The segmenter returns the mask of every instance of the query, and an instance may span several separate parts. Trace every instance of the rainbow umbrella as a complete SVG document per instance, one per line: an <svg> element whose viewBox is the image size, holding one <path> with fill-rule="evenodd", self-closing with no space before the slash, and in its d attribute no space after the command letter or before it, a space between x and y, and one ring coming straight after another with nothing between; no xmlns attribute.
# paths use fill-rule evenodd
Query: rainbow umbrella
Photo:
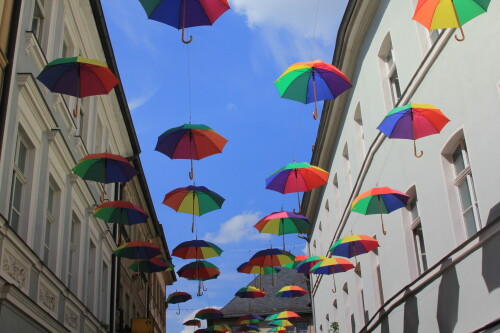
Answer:
<svg viewBox="0 0 500 333"><path fill-rule="evenodd" d="M319 60L308 62L300 62L290 66L274 83L278 89L281 97L297 101L306 104L315 102L315 111L313 114L314 119L318 119L318 114L317 101L334 99L352 86L347 77L336 67L330 64L327 64Z"/></svg>
<svg viewBox="0 0 500 333"><path fill-rule="evenodd" d="M252 256L249 262L252 265L263 267L267 267L280 266L293 262L294 256L289 252L282 250L272 248L268 249L262 250Z"/></svg>
<svg viewBox="0 0 500 333"><path fill-rule="evenodd" d="M150 259L159 255L161 251L157 246L149 242L143 241L130 241L132 242L125 243L116 248L113 253L117 256L126 258L131 259Z"/></svg>
<svg viewBox="0 0 500 333"><path fill-rule="evenodd" d="M452 28L459 28L463 37L460 38L455 35L455 39L458 41L463 41L465 37L462 26L469 21L477 16L486 12L490 3L490 0L449 0L445 1L431 0L419 0L414 13L413 19L423 25L429 30Z"/></svg>
<svg viewBox="0 0 500 333"><path fill-rule="evenodd" d="M323 261L324 260L328 258L324 256L312 256L302 261L303 262L299 265L298 265L296 269L298 273L309 274L312 267L319 262Z"/></svg>
<svg viewBox="0 0 500 333"><path fill-rule="evenodd" d="M403 193L388 187L382 187L380 188L373 188L357 196L354 200L351 207L351 211L357 212L365 215L380 214L383 234L386 235L386 233L383 222L382 214L385 213L387 214L393 211L406 206L410 197Z"/></svg>
<svg viewBox="0 0 500 333"><path fill-rule="evenodd" d="M227 0L213 0L209 1L203 0L193 0L189 1L183 0L139 0L144 8L149 19L163 23L178 29L182 29L182 40L185 44L189 44L193 40L191 35L189 40L185 40L185 36L184 29L190 27L211 25L226 11L230 8Z"/></svg>
<svg viewBox="0 0 500 333"><path fill-rule="evenodd" d="M213 325L207 326L206 331L207 332L219 333L223 333L231 331L230 327L227 325L223 324L219 324L217 325Z"/></svg>
<svg viewBox="0 0 500 333"><path fill-rule="evenodd" d="M169 263L164 259L160 257L154 257L150 259L148 259L135 261L129 265L129 269L135 272L152 273L157 272L166 271L170 269Z"/></svg>
<svg viewBox="0 0 500 333"><path fill-rule="evenodd" d="M249 314L241 317L236 321L237 325L242 325L255 324L260 322L264 320L264 318L258 315L254 314Z"/></svg>
<svg viewBox="0 0 500 333"><path fill-rule="evenodd" d="M188 186L186 187L178 188L166 194L163 203L178 212L193 214L192 227L192 232L194 232L194 215L199 216L204 214L221 208L225 199L216 193L203 186Z"/></svg>
<svg viewBox="0 0 500 333"><path fill-rule="evenodd" d="M252 286L248 286L240 289L235 293L235 296L237 296L241 298L258 298L266 296L266 293L262 290L258 288Z"/></svg>
<svg viewBox="0 0 500 333"><path fill-rule="evenodd" d="M174 128L168 130L159 137L155 150L163 153L172 159L190 159L191 165L190 178L194 179L193 160L199 160L214 154L221 153L228 140L221 136L208 126L199 124L184 124L184 125Z"/></svg>
<svg viewBox="0 0 500 333"><path fill-rule="evenodd" d="M180 244L173 249L172 255L184 259L205 259L218 256L223 252L219 247L212 243L202 240L194 240L190 241L187 241Z"/></svg>
<svg viewBox="0 0 500 333"><path fill-rule="evenodd" d="M146 223L149 216L141 207L135 205L130 202L126 201L112 201L103 203L94 209L94 216L103 220L107 222L115 223L127 225L132 225L140 223Z"/></svg>
<svg viewBox="0 0 500 333"><path fill-rule="evenodd" d="M295 285L289 285L291 286L286 286L280 289L275 295L279 297L288 298L299 297L303 296L308 293L307 292L307 291L300 287Z"/></svg>
<svg viewBox="0 0 500 333"><path fill-rule="evenodd" d="M180 314L180 310L179 303L183 303L188 301L188 300L192 299L192 297L189 293L183 292L175 292L168 295L166 303L169 304L178 304L178 309L177 313L178 315Z"/></svg>
<svg viewBox="0 0 500 333"><path fill-rule="evenodd" d="M297 192L299 208L300 210L300 201L299 192L307 192L313 190L313 189L326 184L328 180L329 174L328 172L316 166L313 166L305 162L298 163L294 162L287 165L277 170L266 178L266 189L273 190L284 194Z"/></svg>
<svg viewBox="0 0 500 333"><path fill-rule="evenodd" d="M283 235L283 250L285 250L285 241L284 234L301 233L307 233L311 226L309 220L305 216L291 212L281 211L283 212L275 212L263 218L253 226L261 233L268 233L278 235Z"/></svg>
<svg viewBox="0 0 500 333"><path fill-rule="evenodd" d="M295 257L294 262L284 265L283 266L283 267L291 269L296 269L302 262L308 258L307 256L299 255Z"/></svg>
<svg viewBox="0 0 500 333"><path fill-rule="evenodd" d="M190 319L183 323L183 325L188 326L195 326L200 327L201 325L201 324L200 320L194 319Z"/></svg>
<svg viewBox="0 0 500 333"><path fill-rule="evenodd" d="M272 328L268 331L271 332L287 332L287 331L286 327L281 326L277 326Z"/></svg>
<svg viewBox="0 0 500 333"><path fill-rule="evenodd" d="M268 321L280 320L285 319L300 318L301 316L296 313L292 311L282 311L282 312L268 316L265 320Z"/></svg>
<svg viewBox="0 0 500 333"><path fill-rule="evenodd" d="M73 113L74 117L78 117L78 99L83 97L107 94L120 82L105 64L97 60L79 57L59 58L54 60L47 64L37 78L41 82L52 92L60 93L77 97L76 107Z"/></svg>
<svg viewBox="0 0 500 333"><path fill-rule="evenodd" d="M219 310L212 308L206 308L201 310L200 310L195 314L195 318L201 319L204 320L213 320L223 318L223 312Z"/></svg>
<svg viewBox="0 0 500 333"><path fill-rule="evenodd" d="M253 325L250 325L246 324L248 325L243 325L238 328L236 332L261 332L261 331L258 327Z"/></svg>
<svg viewBox="0 0 500 333"><path fill-rule="evenodd" d="M277 319L269 322L269 326L279 326L284 327L289 326L293 326L293 324L289 321L285 319Z"/></svg>
<svg viewBox="0 0 500 333"><path fill-rule="evenodd" d="M375 249L380 246L378 241L374 238L364 235L350 235L338 240L330 247L329 251L335 256L340 256L350 258L369 252Z"/></svg>
<svg viewBox="0 0 500 333"><path fill-rule="evenodd" d="M204 288L203 281L215 279L220 275L220 271L218 267L207 261L201 260L197 260L181 267L177 272L178 275L189 280L195 280L199 281L198 287L198 291L197 296L201 296L203 293L202 291L208 290Z"/></svg>
<svg viewBox="0 0 500 333"><path fill-rule="evenodd" d="M422 157L423 151L418 156L415 140L427 136L434 134L438 134L450 120L438 109L432 105L418 104L411 103L406 105L395 108L388 113L378 128L382 132L389 138L408 139L413 140L414 146L414 153L417 158Z"/></svg>
<svg viewBox="0 0 500 333"><path fill-rule="evenodd" d="M132 166L129 161L122 156L108 153L99 153L97 154L91 154L84 157L72 168L73 172L85 180L89 180L107 184L109 183L122 182L126 182L136 175L137 171Z"/></svg>
<svg viewBox="0 0 500 333"><path fill-rule="evenodd" d="M311 273L318 274L328 274L326 275L332 274L334 283L334 289L332 290L335 294L336 290L335 279L333 274L347 271L354 268L354 265L349 261L345 259L341 258L328 258L320 262L311 268Z"/></svg>
<svg viewBox="0 0 500 333"><path fill-rule="evenodd" d="M278 273L281 270L280 267L276 266L267 267L263 267L249 263L250 262L244 262L244 263L240 265L237 269L237 271L241 273L252 274L259 274L259 281L261 286L261 275L272 274L272 283L274 286L274 274ZM255 280L255 284L257 285L257 280Z"/></svg>

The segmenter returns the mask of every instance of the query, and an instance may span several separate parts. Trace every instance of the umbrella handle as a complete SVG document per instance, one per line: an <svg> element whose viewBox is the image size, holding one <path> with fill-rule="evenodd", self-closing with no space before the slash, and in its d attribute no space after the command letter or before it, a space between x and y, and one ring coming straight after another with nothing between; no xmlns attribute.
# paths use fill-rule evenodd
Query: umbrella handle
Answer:
<svg viewBox="0 0 500 333"><path fill-rule="evenodd" d="M413 139L414 143L414 153L415 157L419 158L423 156L423 151L420 151L420 154L417 154L417 151L415 139L414 141Z"/></svg>
<svg viewBox="0 0 500 333"><path fill-rule="evenodd" d="M385 229L383 220L382 215L381 213L380 215L381 219L382 231L385 236L387 233Z"/></svg>
<svg viewBox="0 0 500 333"><path fill-rule="evenodd" d="M181 314L179 303L178 304L178 311L176 311L176 314L179 315Z"/></svg>
<svg viewBox="0 0 500 333"><path fill-rule="evenodd" d="M193 180L194 178L194 170L193 165L193 161L191 158L190 162L191 160L190 164L191 162L191 171L190 169L189 176L190 180Z"/></svg>
<svg viewBox="0 0 500 333"><path fill-rule="evenodd" d="M199 281L198 288L197 296L202 296L203 294L202 289L205 289L202 286L202 281Z"/></svg>
<svg viewBox="0 0 500 333"><path fill-rule="evenodd" d="M464 41L465 37L462 27L460 25L459 29L461 34L461 37L457 37L457 35L454 35L455 39L460 42Z"/></svg>
<svg viewBox="0 0 500 333"><path fill-rule="evenodd" d="M193 37L194 36L190 35L190 39L188 40L185 39L185 29L183 26L182 31L182 41L184 44L188 44L192 42L193 38Z"/></svg>
<svg viewBox="0 0 500 333"><path fill-rule="evenodd" d="M336 284L335 279L333 274L331 275L333 276L334 288L332 290L333 293L336 293L337 287L336 289Z"/></svg>
<svg viewBox="0 0 500 333"><path fill-rule="evenodd" d="M75 108L73 111L73 114L74 118L77 118L79 113L79 109L78 105L79 99L77 96Z"/></svg>
<svg viewBox="0 0 500 333"><path fill-rule="evenodd" d="M299 207L297 212L294 208L293 211L296 214L300 214L301 207L300 196L299 192L297 192L298 206ZM298 188L298 185L297 186Z"/></svg>
<svg viewBox="0 0 500 333"><path fill-rule="evenodd" d="M105 195L107 194L105 190L105 183L103 186L103 191L101 192L100 199L100 203L104 203L106 200Z"/></svg>
<svg viewBox="0 0 500 333"><path fill-rule="evenodd" d="M316 86L315 75L314 70L312 72L313 86L314 100L315 106L315 110L312 114L315 121L316 120L318 119L317 97L317 93Z"/></svg>

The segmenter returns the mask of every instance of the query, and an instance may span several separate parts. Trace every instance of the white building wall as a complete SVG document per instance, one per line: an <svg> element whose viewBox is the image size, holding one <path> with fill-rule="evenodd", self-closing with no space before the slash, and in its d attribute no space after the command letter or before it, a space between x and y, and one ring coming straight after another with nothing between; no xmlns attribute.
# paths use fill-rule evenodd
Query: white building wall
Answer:
<svg viewBox="0 0 500 333"><path fill-rule="evenodd" d="M500 185L497 163L500 115L500 102L498 86L500 78L500 64L494 55L500 53L500 46L493 42L500 32L500 4L492 2L487 13L476 18L464 26L466 38L462 43L455 41L451 31L445 31L430 51L425 29L412 20L414 2L407 1L380 1L365 36L350 35L354 29L348 30L346 39L364 38L357 54L347 55L343 62L354 87L347 92L345 108L326 110L322 112L343 112L333 149L332 159L318 166L330 168L331 177L337 172L341 206L341 213L325 210L326 200L332 201L333 191L331 178L317 201L311 201L307 208L308 216L315 213L315 227L311 234L311 243L316 240L316 248L310 245L311 255L327 255L327 250L335 239L353 234L376 235L380 243L379 256L384 302L415 279L408 258L415 255L405 241L408 226L402 216L408 212L403 208L383 217L387 235L382 235L379 215L366 216L349 212L351 199L370 188L386 186L405 192L415 185L429 268L466 240L461 217L456 213L459 200L447 172L449 164L442 156L443 149L457 132L463 131L467 145L482 226L486 225L490 211L500 200L497 189ZM485 250L480 248L464 254L466 258L416 295L419 323L418 332L439 332L439 325L454 324L453 312L440 316L438 309L445 301L458 308L456 322L450 331L463 332L477 328L498 317L495 304L500 304L499 283L491 290L487 289L480 265L492 265L484 257ZM410 102L437 106L451 120L440 134L417 140L417 148L424 151L423 157L418 159L413 156L413 143L408 140L381 139L376 128L390 109L381 71L380 48L389 33L391 38L394 56L403 94L399 106ZM325 316L334 312L332 301L337 299L338 317L342 332L352 325L346 321L342 289L345 282L349 286L350 310L356 319L353 331L360 331L359 297L353 297L356 293L355 273L351 271L336 275L337 293L332 293L332 276L312 279L316 326L328 327ZM361 266L365 305L370 318L379 310L373 255L365 254L356 258ZM363 163L356 151L358 144L353 119L358 103L362 114L366 149L381 142L380 146L365 163L369 165L365 170L360 169ZM403 305L390 312L388 323L377 326L376 331L412 332L414 327L405 322L405 310ZM359 180L353 192L346 190L345 163L342 155L346 142L349 149L349 158L353 185ZM334 234L343 213L346 217L341 233ZM370 24L366 20L350 24ZM457 299L449 298L454 292L459 295ZM487 242L480 246L495 246ZM364 10L369 6L358 4ZM355 60L354 68L348 65ZM362 16L362 10L354 15ZM319 220L323 230L319 231ZM319 151L318 156L327 152Z"/></svg>

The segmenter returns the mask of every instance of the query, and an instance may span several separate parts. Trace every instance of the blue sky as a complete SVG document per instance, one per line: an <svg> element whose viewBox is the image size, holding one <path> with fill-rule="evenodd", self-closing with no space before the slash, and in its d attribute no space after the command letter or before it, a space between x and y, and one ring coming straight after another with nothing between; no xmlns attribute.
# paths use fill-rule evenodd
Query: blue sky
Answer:
<svg viewBox="0 0 500 333"><path fill-rule="evenodd" d="M262 217L276 211L297 209L297 194L284 195L265 189L265 178L275 170L294 160L309 162L319 122L312 119L313 104L307 105L280 98L273 82L289 65L298 62L320 59L331 63L337 31L347 0L229 0L232 9L221 16L212 27L199 27L188 30L195 38L188 47L181 42L181 32L171 27L148 19L138 0L104 0L103 6L120 74L142 150L141 158L158 217L163 226L170 250L181 242L196 238L191 232L191 215L179 213L161 204L165 194L176 188L192 184L188 177L189 160L173 160L154 150L158 136L168 129L188 123L191 112L192 122L208 125L229 140L223 152L195 162L195 184L205 186L226 198L223 208L196 218L198 237L216 243L224 250L221 257L208 259L222 270L219 279L205 282L209 290L201 297L196 297L197 283L180 278L174 285L167 287L167 294L177 290L193 294L193 299L181 305L182 315L175 315L175 305L167 311L167 330L171 332L183 332L182 324L195 310L210 306L223 306L232 299L235 292L254 277L236 272L236 267L248 260L256 251L270 246L281 247L282 237L258 233L252 226ZM301 255L306 243L294 235L287 235L287 249ZM177 269L189 262L173 257Z"/></svg>

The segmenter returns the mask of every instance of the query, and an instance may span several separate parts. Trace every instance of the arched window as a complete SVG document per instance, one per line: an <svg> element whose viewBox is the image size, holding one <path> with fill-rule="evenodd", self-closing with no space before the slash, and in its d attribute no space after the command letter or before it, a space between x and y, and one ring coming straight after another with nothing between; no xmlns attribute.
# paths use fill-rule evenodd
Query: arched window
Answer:
<svg viewBox="0 0 500 333"><path fill-rule="evenodd" d="M384 39L381 46L378 54L380 61L379 63L381 72L382 84L387 107L388 109L392 109L398 102L401 96L401 90L397 68L396 64L396 60L390 35L389 32Z"/></svg>
<svg viewBox="0 0 500 333"><path fill-rule="evenodd" d="M365 149L365 138L363 125L363 121L361 111L360 104L358 104L355 111L354 116L354 124L356 140L356 144L358 160L359 165L361 166L365 157L366 152Z"/></svg>
<svg viewBox="0 0 500 333"><path fill-rule="evenodd" d="M343 160L344 174L346 186L346 195L348 198L352 189L351 168L349 156L348 144L346 143L343 150L342 157L343 155Z"/></svg>

